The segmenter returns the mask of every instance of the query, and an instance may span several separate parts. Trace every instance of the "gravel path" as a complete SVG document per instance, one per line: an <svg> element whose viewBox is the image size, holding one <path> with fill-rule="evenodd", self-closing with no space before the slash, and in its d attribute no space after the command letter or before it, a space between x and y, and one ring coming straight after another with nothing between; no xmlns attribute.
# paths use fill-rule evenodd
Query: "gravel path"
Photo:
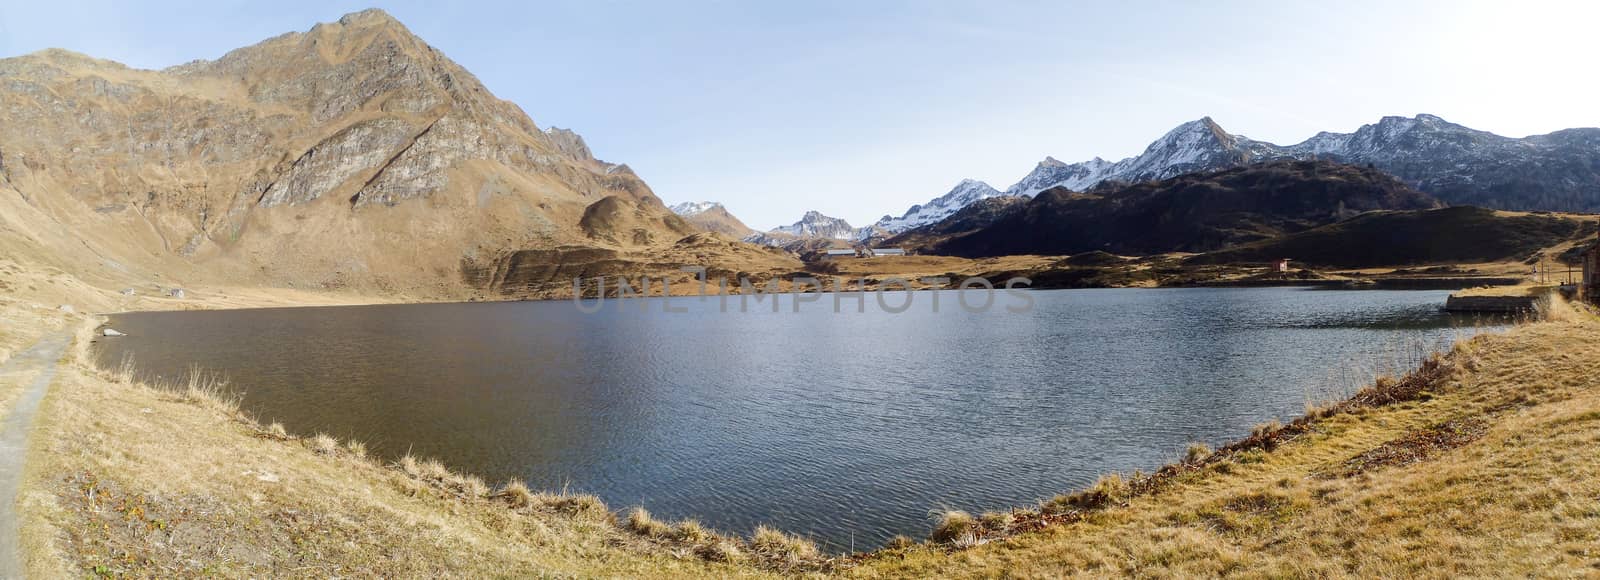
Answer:
<svg viewBox="0 0 1600 580"><path fill-rule="evenodd" d="M44 396L55 376L58 363L71 339L70 333L45 337L28 349L15 355L0 367L0 384L12 383L25 385L24 390L0 423L0 578L22 578L26 576L21 560L19 541L19 525L16 507L27 447L27 436L34 417Z"/></svg>

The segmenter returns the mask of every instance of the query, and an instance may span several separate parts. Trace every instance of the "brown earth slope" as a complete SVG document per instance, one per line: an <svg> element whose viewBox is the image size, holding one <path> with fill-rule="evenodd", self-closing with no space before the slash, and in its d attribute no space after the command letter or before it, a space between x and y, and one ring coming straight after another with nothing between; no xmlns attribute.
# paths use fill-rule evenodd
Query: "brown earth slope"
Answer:
<svg viewBox="0 0 1600 580"><path fill-rule="evenodd" d="M199 61L158 71L142 70L57 49L0 61L0 231L48 265L117 285L153 280L158 273L183 284L286 286L455 297L499 289L475 287L464 273L492 266L517 250L571 247L611 251L628 261L701 231L670 212L628 167L596 160L581 138L567 129L541 129L514 104L494 97L475 77L381 11L370 10L231 52L215 61ZM714 256L740 269L788 268L792 262L759 252L760 264L742 263L739 256Z"/></svg>

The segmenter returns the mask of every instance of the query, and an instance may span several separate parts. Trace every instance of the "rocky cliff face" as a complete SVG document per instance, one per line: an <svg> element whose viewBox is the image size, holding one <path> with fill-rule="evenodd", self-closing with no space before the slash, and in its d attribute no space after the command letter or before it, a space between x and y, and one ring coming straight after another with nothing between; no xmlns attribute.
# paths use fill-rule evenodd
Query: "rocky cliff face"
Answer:
<svg viewBox="0 0 1600 580"><path fill-rule="evenodd" d="M107 262L167 271L177 268L216 282L350 286L450 294L468 278L461 273L523 249L573 246L628 253L673 243L699 230L668 211L631 169L595 159L581 137L566 129L541 129L514 104L496 98L475 77L381 11L369 10L231 52L218 59L147 72L57 49L0 61L0 185L68 228L94 232L83 238Z"/></svg>

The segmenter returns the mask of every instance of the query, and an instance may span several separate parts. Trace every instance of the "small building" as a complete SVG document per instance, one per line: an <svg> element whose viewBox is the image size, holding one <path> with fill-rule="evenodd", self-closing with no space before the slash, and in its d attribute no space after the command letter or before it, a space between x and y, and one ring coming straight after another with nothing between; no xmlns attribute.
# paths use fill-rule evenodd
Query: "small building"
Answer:
<svg viewBox="0 0 1600 580"><path fill-rule="evenodd" d="M829 260L845 258L853 258L858 256L858 251L854 249L829 249L824 252L823 259Z"/></svg>
<svg viewBox="0 0 1600 580"><path fill-rule="evenodd" d="M1288 258L1283 258L1278 261L1275 267L1275 271L1279 273L1287 273L1291 271L1290 262L1292 261Z"/></svg>
<svg viewBox="0 0 1600 580"><path fill-rule="evenodd" d="M874 256L903 256L907 255L906 251L902 248L877 248L872 250L871 250Z"/></svg>

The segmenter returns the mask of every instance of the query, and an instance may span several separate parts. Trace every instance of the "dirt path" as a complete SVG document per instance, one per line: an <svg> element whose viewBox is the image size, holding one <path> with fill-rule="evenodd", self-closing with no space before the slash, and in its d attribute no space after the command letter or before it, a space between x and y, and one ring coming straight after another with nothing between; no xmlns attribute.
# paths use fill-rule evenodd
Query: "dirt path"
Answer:
<svg viewBox="0 0 1600 580"><path fill-rule="evenodd" d="M26 452L29 428L41 401L55 376L58 362L71 339L71 334L62 333L45 337L28 349L14 356L0 367L0 383L14 383L24 385L24 389L0 424L0 578L20 578L25 577L20 555L18 520L16 506Z"/></svg>

